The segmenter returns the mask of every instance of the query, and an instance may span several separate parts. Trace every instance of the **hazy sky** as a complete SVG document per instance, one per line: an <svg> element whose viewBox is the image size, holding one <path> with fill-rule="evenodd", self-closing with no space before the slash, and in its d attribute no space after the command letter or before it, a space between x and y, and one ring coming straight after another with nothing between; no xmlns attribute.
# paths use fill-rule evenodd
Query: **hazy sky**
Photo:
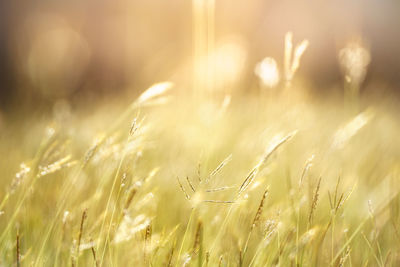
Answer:
<svg viewBox="0 0 400 267"><path fill-rule="evenodd" d="M18 99L27 90L34 96L43 92L33 89L44 82L52 87L62 87L63 94L70 94L85 90L110 91L114 92L131 85L143 85L151 83L153 79L161 79L170 76L190 58L192 51L191 1L185 0L128 0L32 1L13 0L0 2L0 103L3 107L13 99ZM283 36L288 30L293 31L295 40L309 39L310 45L302 65L302 73L319 87L326 88L341 81L337 60L337 52L349 40L356 37L362 38L371 51L372 59L366 82L383 81L397 92L400 84L400 0L344 0L328 1L306 0L291 1L287 0L272 1L256 0L216 0L216 40L232 35L241 37L248 52L247 73L253 75L252 69L255 63L266 56L275 56L279 64L282 60ZM55 29L61 29L56 37L47 33ZM60 53L68 53L64 58L57 59ZM37 72L38 65L45 70ZM32 79L32 70L36 76Z"/></svg>

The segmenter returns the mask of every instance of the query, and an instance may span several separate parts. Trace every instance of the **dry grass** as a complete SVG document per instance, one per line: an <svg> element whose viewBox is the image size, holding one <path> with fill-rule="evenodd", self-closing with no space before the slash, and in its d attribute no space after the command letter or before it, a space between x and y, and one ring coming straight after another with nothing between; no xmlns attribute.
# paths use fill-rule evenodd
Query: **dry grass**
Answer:
<svg viewBox="0 0 400 267"><path fill-rule="evenodd" d="M38 119L26 129L27 121L20 121L1 135L0 144L2 155L1 169L0 266L204 266L396 266L400 264L399 212L400 144L397 140L400 130L395 106L386 103L355 114L333 101L325 103L301 99L287 101L285 95L276 96L276 104L263 98L233 96L231 105L221 105L223 98L207 104L176 98L164 105L158 106L172 84L160 84L143 94L120 116L118 107L111 104L99 108L90 116L76 112L60 122L52 118ZM375 103L361 101L360 106L370 106Z"/></svg>

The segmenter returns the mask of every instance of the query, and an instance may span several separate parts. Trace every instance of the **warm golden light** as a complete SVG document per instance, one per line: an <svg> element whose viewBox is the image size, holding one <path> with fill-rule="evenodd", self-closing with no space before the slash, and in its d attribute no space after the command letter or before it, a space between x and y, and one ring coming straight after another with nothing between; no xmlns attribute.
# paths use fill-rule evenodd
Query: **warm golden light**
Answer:
<svg viewBox="0 0 400 267"><path fill-rule="evenodd" d="M278 67L276 62L273 58L267 57L255 66L255 74L260 78L262 83L266 86L270 88L272 88L276 86L279 82L280 78Z"/></svg>
<svg viewBox="0 0 400 267"><path fill-rule="evenodd" d="M400 266L400 100L398 96L400 64L399 6L392 1L308 1L155 0L37 1L11 0L0 3L0 266L70 267L197 267L326 266L335 267Z"/></svg>

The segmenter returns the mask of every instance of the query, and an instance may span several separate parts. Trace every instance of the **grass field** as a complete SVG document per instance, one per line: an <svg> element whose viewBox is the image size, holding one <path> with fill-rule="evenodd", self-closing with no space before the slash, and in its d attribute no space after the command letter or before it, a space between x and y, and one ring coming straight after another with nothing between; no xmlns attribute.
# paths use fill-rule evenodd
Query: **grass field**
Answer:
<svg viewBox="0 0 400 267"><path fill-rule="evenodd" d="M170 84L162 84L150 89L127 107L111 103L71 112L62 107L52 116L35 116L17 119L0 134L1 164L0 266L398 266L400 262L400 183L399 107L393 99L361 99L357 111L344 107L342 101L292 97L284 93L271 96L234 96L230 103L221 99L201 101L176 95ZM171 96L170 101L161 105L166 96ZM286 90L298 90L295 86Z"/></svg>

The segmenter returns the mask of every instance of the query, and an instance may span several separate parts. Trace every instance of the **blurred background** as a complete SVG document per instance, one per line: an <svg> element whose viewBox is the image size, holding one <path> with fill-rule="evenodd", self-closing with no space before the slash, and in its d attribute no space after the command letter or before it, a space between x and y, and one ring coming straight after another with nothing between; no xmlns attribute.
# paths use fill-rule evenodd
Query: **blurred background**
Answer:
<svg viewBox="0 0 400 267"><path fill-rule="evenodd" d="M190 91L194 53L193 2L188 0L113 0L29 1L0 1L0 115L16 109L34 110L39 107L51 106L61 100L73 103L117 98L126 95L136 95L153 83L164 80L171 80L179 84L182 91ZM245 1L233 0L215 0L213 28L213 46L222 64L215 75L231 75L230 80L221 81L225 91L231 89L245 93L257 90L257 78L254 73L254 66L266 56L274 57L281 69L283 62L284 35L288 31L293 31L295 44L307 38L311 44L302 59L298 77L316 95L342 91L343 81L338 61L338 51L353 39L362 39L371 54L371 60L362 91L374 90L398 96L400 90L400 0L346 0L328 1L306 0L291 1L285 0L274 1L256 0Z"/></svg>

